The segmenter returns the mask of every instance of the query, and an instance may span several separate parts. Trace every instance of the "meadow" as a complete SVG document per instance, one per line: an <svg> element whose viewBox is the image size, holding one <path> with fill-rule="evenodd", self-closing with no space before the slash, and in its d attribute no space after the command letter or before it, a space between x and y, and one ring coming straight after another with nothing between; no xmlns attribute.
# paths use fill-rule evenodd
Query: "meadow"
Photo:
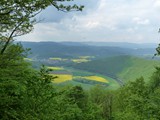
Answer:
<svg viewBox="0 0 160 120"><path fill-rule="evenodd" d="M76 79L80 79L84 81L86 80L86 81L90 80L88 81L96 81L98 84L98 82L101 83L109 83L109 81L103 77L97 76L74 76L70 74L50 74L54 77L58 77L52 80L54 81L51 82L57 83L61 83L69 81L73 80L72 81Z"/></svg>
<svg viewBox="0 0 160 120"><path fill-rule="evenodd" d="M74 65L73 64L73 68L83 70L94 73L100 74L106 76L108 76L114 79L119 79L124 82L131 81L133 81L138 78L143 77L145 77L144 78L146 82L149 81L150 78L153 73L156 69L155 70L155 66L158 66L160 63L159 61L155 60L150 60L136 57L130 56L115 56L117 57L104 58L96 60L95 60L85 63L82 64L82 63Z"/></svg>
<svg viewBox="0 0 160 120"><path fill-rule="evenodd" d="M56 70L64 70L64 68L62 67L46 67L49 69L54 71L54 70L58 71Z"/></svg>
<svg viewBox="0 0 160 120"><path fill-rule="evenodd" d="M57 58L59 57L55 57L53 58L49 58L49 60L62 61L67 61L69 59Z"/></svg>
<svg viewBox="0 0 160 120"><path fill-rule="evenodd" d="M89 62L90 60L84 58L80 58L78 59L71 59L72 62L77 63Z"/></svg>

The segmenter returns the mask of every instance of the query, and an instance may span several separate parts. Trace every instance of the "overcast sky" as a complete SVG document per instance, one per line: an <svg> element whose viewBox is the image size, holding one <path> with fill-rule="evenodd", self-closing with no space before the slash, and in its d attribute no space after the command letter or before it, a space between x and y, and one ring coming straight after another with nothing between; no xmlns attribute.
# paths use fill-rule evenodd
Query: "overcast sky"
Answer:
<svg viewBox="0 0 160 120"><path fill-rule="evenodd" d="M55 42L60 41L72 41L77 42L89 41L118 42L122 42L145 43L156 43L160 42L160 34L158 34L158 30L160 26L160 0L75 0L76 3L85 5L85 9L81 12L75 12L65 13L58 11L54 7L49 7L45 10L37 17L40 20L44 20L40 23L36 24L33 32L27 35L17 38L18 40L25 41L51 41Z"/></svg>

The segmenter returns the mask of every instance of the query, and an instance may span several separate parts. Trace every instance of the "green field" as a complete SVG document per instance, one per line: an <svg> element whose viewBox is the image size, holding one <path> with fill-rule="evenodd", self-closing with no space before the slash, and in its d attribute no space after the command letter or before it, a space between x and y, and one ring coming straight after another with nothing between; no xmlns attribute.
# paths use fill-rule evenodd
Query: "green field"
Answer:
<svg viewBox="0 0 160 120"><path fill-rule="evenodd" d="M145 81L148 81L150 77L155 70L155 66L156 66L160 65L160 62L155 60L147 60L142 58L127 56L118 56L116 57L106 58L95 60L85 63L82 64L82 63L74 65L73 67L77 69L85 70L90 72L97 73L103 75L108 76L114 79L119 79L123 81L124 82L129 81L133 81L137 78L141 77L142 76L144 77Z"/></svg>
<svg viewBox="0 0 160 120"><path fill-rule="evenodd" d="M125 80L126 81L133 81L137 78L143 77L145 81L148 81L150 78L152 74L155 70L155 67L160 65L160 61L152 60L147 60L140 58L135 58L133 57L131 58L132 66L126 68L117 74L118 77Z"/></svg>
<svg viewBox="0 0 160 120"><path fill-rule="evenodd" d="M111 78L100 74L89 72L82 70L75 69L67 67L64 67L63 70L59 70L61 69L54 71L56 72L52 72L53 77L54 76L55 76L59 77L53 80L55 81L52 82L57 83L63 85L69 84L76 85L80 85L85 88L87 88L88 85L88 88L93 87L95 85L102 85L107 86L107 89L116 89L120 86L119 85L115 80ZM62 68L60 67L59 67L57 68ZM49 66L48 68L50 68Z"/></svg>
<svg viewBox="0 0 160 120"><path fill-rule="evenodd" d="M84 86L94 86L95 84L104 85L105 85L107 89L117 89L121 85L128 81L133 81L137 79L137 78L144 77L144 80L147 81L149 80L151 76L155 69L155 66L159 66L160 62L155 60L149 60L141 58L128 56L115 56L117 57L104 58L90 61L85 63L79 63L72 65L68 67L62 66L56 67L52 66L48 66L48 68L53 70L52 74L56 74L54 75L59 76L54 82L60 84L74 84Z"/></svg>

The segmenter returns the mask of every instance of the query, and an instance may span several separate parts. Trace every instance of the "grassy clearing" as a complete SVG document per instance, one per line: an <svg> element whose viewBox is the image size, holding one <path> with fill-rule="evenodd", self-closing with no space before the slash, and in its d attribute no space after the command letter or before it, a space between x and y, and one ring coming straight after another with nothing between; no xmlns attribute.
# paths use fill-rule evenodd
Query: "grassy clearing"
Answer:
<svg viewBox="0 0 160 120"><path fill-rule="evenodd" d="M146 82L149 81L151 76L155 70L155 67L158 66L159 66L160 62L155 60L147 60L140 58L133 58L131 59L133 64L132 66L125 69L118 74L117 75L119 78L124 79L125 82L129 81L133 81L138 78L143 77Z"/></svg>
<svg viewBox="0 0 160 120"><path fill-rule="evenodd" d="M61 61L63 59L61 58L48 58L51 60L56 60Z"/></svg>
<svg viewBox="0 0 160 120"><path fill-rule="evenodd" d="M83 59L79 58L81 59L71 59L72 62L77 63L89 62L90 60L82 58Z"/></svg>
<svg viewBox="0 0 160 120"><path fill-rule="evenodd" d="M96 58L94 56L79 56L80 59L85 59Z"/></svg>
<svg viewBox="0 0 160 120"><path fill-rule="evenodd" d="M64 70L64 68L62 67L47 67L48 69L55 70Z"/></svg>
<svg viewBox="0 0 160 120"><path fill-rule="evenodd" d="M61 61L67 61L69 59L57 58L49 58L50 60Z"/></svg>
<svg viewBox="0 0 160 120"><path fill-rule="evenodd" d="M24 58L24 60L29 61L34 61L30 58Z"/></svg>

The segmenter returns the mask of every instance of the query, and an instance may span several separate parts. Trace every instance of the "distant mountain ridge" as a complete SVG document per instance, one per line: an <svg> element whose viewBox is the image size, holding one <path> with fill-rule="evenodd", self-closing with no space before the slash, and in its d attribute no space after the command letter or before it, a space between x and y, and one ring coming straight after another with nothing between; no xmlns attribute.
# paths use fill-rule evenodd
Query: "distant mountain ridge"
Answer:
<svg viewBox="0 0 160 120"><path fill-rule="evenodd" d="M112 47L111 44L107 43L100 46L101 43L98 44L98 41L96 45L91 44L93 43L88 44L90 43L72 42L22 42L22 45L26 48L31 48L32 55L30 55L30 57L45 58L56 57L69 58L73 58L79 56L89 56L104 57L108 56L127 55L137 55L141 56L151 54L149 55L154 55L155 51L155 49L154 47L150 48L152 47L147 48L147 46L142 48L136 48L137 44L134 47L134 44L127 43L125 44L130 44L131 48L123 47L126 45L124 44L123 44L124 46L121 45L122 43L118 46L119 43L115 43ZM111 46L107 46L107 44L109 45Z"/></svg>
<svg viewBox="0 0 160 120"><path fill-rule="evenodd" d="M158 44L156 43L135 43L121 42L85 42L84 44L90 45L93 46L112 46L116 47L129 48L133 49L138 48L142 48L140 49L145 48L156 48Z"/></svg>

